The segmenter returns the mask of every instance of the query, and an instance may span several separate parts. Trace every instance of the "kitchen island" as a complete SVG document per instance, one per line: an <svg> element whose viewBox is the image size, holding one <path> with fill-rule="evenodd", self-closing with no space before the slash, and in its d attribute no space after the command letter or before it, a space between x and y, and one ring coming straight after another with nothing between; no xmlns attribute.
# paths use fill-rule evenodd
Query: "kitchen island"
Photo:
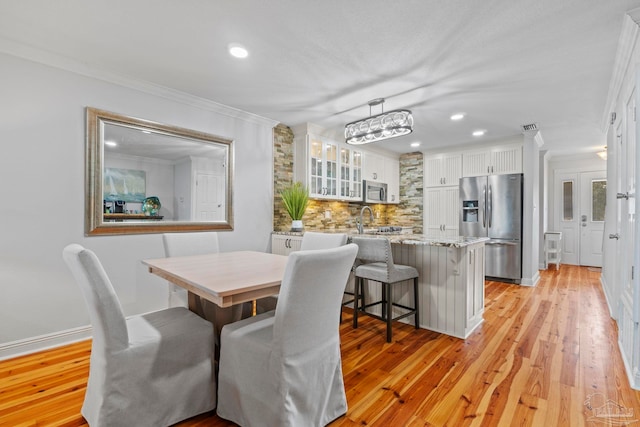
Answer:
<svg viewBox="0 0 640 427"><path fill-rule="evenodd" d="M358 236L385 237L391 241L394 263L413 266L419 271L419 295L420 313L419 326L423 328L460 338L466 338L483 322L484 302L484 245L488 238L474 238L466 237L442 238L417 234L365 234ZM413 306L412 280L393 285L394 301L407 306ZM380 298L381 285L369 285L367 303ZM292 238L293 233L282 232L273 234L275 236ZM353 277L347 287L353 290ZM394 308L394 316L400 313L398 308ZM412 318L401 320L412 324Z"/></svg>

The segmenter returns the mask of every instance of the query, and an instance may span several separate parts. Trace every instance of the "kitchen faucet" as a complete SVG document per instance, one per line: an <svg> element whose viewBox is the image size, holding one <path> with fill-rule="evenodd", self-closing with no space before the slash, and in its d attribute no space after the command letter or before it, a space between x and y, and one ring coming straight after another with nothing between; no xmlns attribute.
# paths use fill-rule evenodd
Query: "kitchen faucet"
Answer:
<svg viewBox="0 0 640 427"><path fill-rule="evenodd" d="M374 218L372 210L369 206L363 206L360 212L359 221L358 223L358 218L356 218L356 224L358 231L359 234L363 234L364 229L363 228L363 214L366 208L367 209L368 209L370 213L370 222L372 223L374 220Z"/></svg>

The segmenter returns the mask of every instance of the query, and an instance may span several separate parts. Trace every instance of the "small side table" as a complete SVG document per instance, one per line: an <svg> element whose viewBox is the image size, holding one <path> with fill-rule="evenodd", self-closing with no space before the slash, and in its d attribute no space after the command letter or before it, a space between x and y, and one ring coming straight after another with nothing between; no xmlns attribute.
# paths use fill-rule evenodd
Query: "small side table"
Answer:
<svg viewBox="0 0 640 427"><path fill-rule="evenodd" d="M544 232L544 241L545 261L545 268L548 268L548 263L555 263L556 267L556 270L558 270L560 265L562 250L561 239L562 241L562 232Z"/></svg>

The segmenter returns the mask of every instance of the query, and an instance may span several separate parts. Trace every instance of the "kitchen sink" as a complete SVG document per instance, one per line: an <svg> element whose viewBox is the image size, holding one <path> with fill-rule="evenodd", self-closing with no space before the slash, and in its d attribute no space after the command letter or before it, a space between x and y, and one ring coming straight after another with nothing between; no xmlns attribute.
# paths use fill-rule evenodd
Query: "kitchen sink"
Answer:
<svg viewBox="0 0 640 427"><path fill-rule="evenodd" d="M364 231L365 234L382 234L386 235L393 234L401 234L403 230L403 227L395 226L380 226L382 227L366 229Z"/></svg>

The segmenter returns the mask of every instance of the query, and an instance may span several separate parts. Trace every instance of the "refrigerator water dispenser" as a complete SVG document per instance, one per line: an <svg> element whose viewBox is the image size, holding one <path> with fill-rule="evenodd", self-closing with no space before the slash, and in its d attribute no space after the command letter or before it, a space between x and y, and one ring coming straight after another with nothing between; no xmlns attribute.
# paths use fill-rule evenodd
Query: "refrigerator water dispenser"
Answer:
<svg viewBox="0 0 640 427"><path fill-rule="evenodd" d="M478 215L479 205L477 200L463 200L463 210L462 221L467 223L474 222L478 222Z"/></svg>

